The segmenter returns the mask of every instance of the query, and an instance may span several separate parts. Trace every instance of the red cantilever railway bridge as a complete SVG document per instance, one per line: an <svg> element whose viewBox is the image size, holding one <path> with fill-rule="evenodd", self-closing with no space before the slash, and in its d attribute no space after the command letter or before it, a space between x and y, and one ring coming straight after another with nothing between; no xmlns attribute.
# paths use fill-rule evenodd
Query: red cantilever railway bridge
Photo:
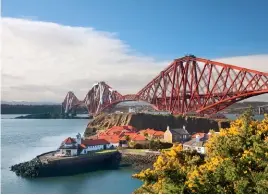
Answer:
<svg viewBox="0 0 268 195"><path fill-rule="evenodd" d="M185 114L189 113L206 114L214 114L236 102L243 100L247 98L263 94L268 93L268 73L248 69L236 66L208 60L191 56L187 56L174 60L167 68L162 71L150 82L136 94L122 95L104 82L95 83L81 102L72 92L68 92L62 104L65 113L69 113L73 109L80 105L85 105L89 113L95 115L107 108L124 101L142 101L150 103L156 110L167 111L176 114Z"/></svg>

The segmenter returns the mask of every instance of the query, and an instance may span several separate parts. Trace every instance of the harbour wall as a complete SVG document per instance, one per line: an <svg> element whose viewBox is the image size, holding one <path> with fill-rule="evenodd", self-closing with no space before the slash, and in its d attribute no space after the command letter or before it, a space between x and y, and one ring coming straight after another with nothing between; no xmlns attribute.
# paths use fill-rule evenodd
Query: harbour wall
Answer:
<svg viewBox="0 0 268 195"><path fill-rule="evenodd" d="M118 168L120 163L121 155L118 151L113 152L95 155L87 155L71 157L63 157L56 159L48 157L52 153L46 153L39 155L35 158L29 161L11 166L11 171L14 171L18 176L27 177L43 177L64 176L71 175L93 171L97 170L114 169ZM44 158L42 157L47 156Z"/></svg>

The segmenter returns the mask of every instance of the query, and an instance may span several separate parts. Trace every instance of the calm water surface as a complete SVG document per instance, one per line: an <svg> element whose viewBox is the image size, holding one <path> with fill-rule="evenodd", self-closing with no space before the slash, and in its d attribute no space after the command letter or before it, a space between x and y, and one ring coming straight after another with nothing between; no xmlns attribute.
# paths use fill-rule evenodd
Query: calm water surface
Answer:
<svg viewBox="0 0 268 195"><path fill-rule="evenodd" d="M240 116L237 114L225 114L225 116L229 119L234 120L238 117ZM253 119L254 118L257 120L263 120L264 119L264 115L254 115Z"/></svg>
<svg viewBox="0 0 268 195"><path fill-rule="evenodd" d="M13 172L10 171L9 167L14 164L28 160L30 160L40 153L56 149L61 142L68 136L75 136L78 132L83 133L88 121L87 119L74 119L70 120L58 119L11 119L19 115L2 115L1 126L1 193L22 193L26 194L35 193L44 193L65 193L63 194L77 193L83 194L90 193L131 193L142 184L141 181L131 178L131 176L134 172L132 169L124 168L118 170L104 171L100 171L65 177L42 178L32 179L27 179L19 177Z"/></svg>
<svg viewBox="0 0 268 195"><path fill-rule="evenodd" d="M87 119L74 119L70 120L58 119L14 119L17 115L2 115L1 126L1 193L25 193L23 194L38 193L54 193L52 194L61 193L67 194L74 193L80 193L84 194L89 193L131 193L142 184L141 181L131 178L131 176L134 172L132 169L124 168L117 170L92 172L73 176L48 178L26 179L16 176L14 172L9 171L9 167L14 164L33 159L38 154L56 149L61 142L68 136L75 136L78 132L83 133L88 121ZM228 118L233 119L237 117L236 115L227 115ZM263 119L264 116L256 115L256 119Z"/></svg>

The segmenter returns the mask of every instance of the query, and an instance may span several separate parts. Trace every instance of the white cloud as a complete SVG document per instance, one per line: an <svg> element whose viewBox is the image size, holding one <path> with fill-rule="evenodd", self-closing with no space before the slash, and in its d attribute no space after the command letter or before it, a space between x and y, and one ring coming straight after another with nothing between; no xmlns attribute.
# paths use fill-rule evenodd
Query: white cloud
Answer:
<svg viewBox="0 0 268 195"><path fill-rule="evenodd" d="M7 100L17 100L37 101L44 100L61 102L69 90L74 91L78 98L84 98L87 91L91 88L93 83L103 80L122 93L135 93L142 87L148 83L168 62L158 62L150 57L135 55L126 44L125 44L112 33L98 31L92 28L84 28L64 26L53 23L33 21L24 19L2 18L2 42L3 46L2 59L3 68L2 73L6 76L3 76L3 94L2 99Z"/></svg>
<svg viewBox="0 0 268 195"><path fill-rule="evenodd" d="M91 28L65 26L53 23L35 21L24 19L2 18L2 54L1 58L2 64L2 100L48 101L54 101L61 102L69 90L74 91L78 98L83 99L87 91L92 87L93 83L103 80L123 94L130 93L135 93L147 84L155 76L169 64L172 59L165 61L156 61L153 57L141 56L132 51L130 47L118 38L115 33L102 32ZM254 56L236 57L218 60L220 61L268 72L267 66L268 62L268 55L258 55Z"/></svg>
<svg viewBox="0 0 268 195"><path fill-rule="evenodd" d="M268 54L263 54L261 55L257 55L241 56L235 57L223 58L215 59L215 61L218 61L223 63L230 64L246 68L260 71L268 73L268 65L267 67L268 61Z"/></svg>
<svg viewBox="0 0 268 195"><path fill-rule="evenodd" d="M255 70L256 70L268 73L268 65L267 67L268 61L268 54L264 54L260 55L256 55L242 56L235 57L223 58L215 59L215 61L219 61L220 62L234 65L250 69ZM261 95L246 99L245 101L263 101L268 102L268 95L266 94L262 95Z"/></svg>

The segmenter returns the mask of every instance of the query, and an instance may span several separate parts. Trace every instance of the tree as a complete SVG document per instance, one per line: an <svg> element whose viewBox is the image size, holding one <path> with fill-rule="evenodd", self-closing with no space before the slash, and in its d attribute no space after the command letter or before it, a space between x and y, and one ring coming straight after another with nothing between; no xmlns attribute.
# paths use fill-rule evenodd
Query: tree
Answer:
<svg viewBox="0 0 268 195"><path fill-rule="evenodd" d="M199 154L192 152L182 151L182 146L178 146L174 147L168 152L163 153L154 164L154 168L146 170L132 176L145 182L143 186L136 190L135 193L225 193L268 193L268 115L261 121L254 120L250 110L241 115L237 120L231 122L230 128L221 129L218 135L212 131L212 136L206 145L206 152L207 154L204 160Z"/></svg>
<svg viewBox="0 0 268 195"><path fill-rule="evenodd" d="M125 138L128 143L130 140L131 140L129 135L126 135Z"/></svg>
<svg viewBox="0 0 268 195"><path fill-rule="evenodd" d="M146 132L145 131L144 135L148 140L148 133Z"/></svg>
<svg viewBox="0 0 268 195"><path fill-rule="evenodd" d="M147 169L137 174L134 174L133 177L142 180L145 184L134 192L136 193L156 193L154 194L161 193L191 193L185 187L185 181L187 177L188 172L196 166L202 164L203 158L195 151L182 151L182 145L177 145L172 148L169 152L163 152L161 156L159 156L157 160L154 164L154 169Z"/></svg>

